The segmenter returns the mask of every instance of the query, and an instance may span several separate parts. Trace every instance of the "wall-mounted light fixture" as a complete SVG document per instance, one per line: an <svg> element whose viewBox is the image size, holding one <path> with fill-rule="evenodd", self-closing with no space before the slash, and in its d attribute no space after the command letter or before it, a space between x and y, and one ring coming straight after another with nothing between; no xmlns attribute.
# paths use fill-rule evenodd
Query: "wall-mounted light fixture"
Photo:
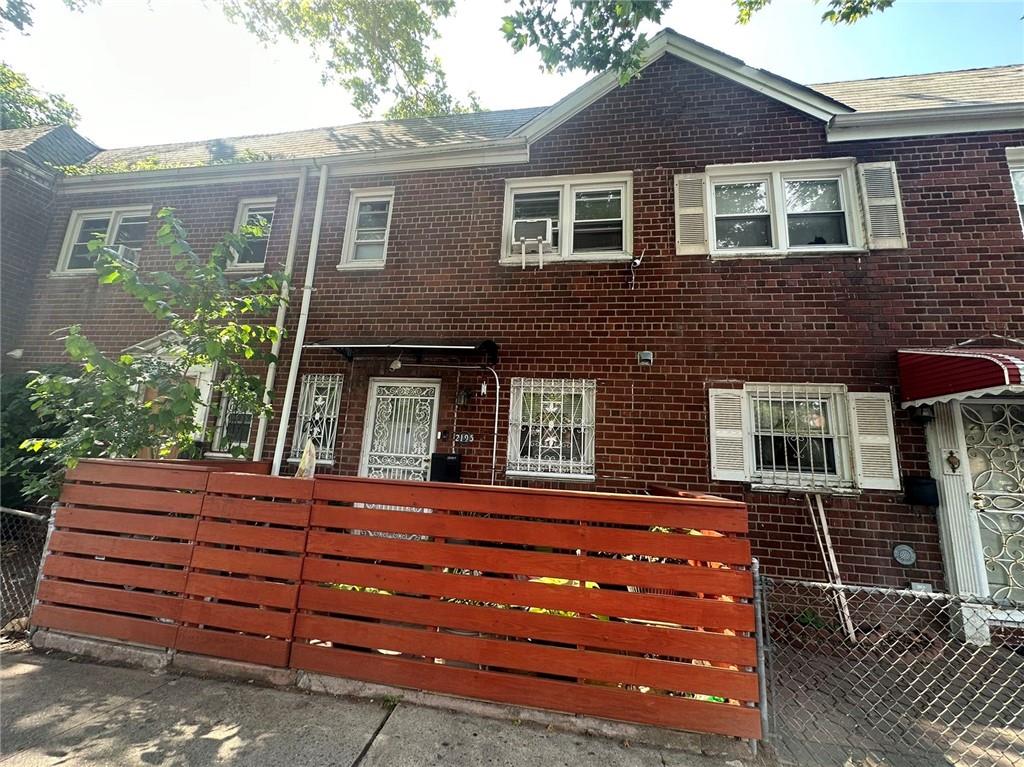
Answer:
<svg viewBox="0 0 1024 767"><path fill-rule="evenodd" d="M653 365L654 361L654 351L645 350L637 353L637 362L640 366L649 367Z"/></svg>
<svg viewBox="0 0 1024 767"><path fill-rule="evenodd" d="M910 408L909 413L911 421L917 425L924 426L931 422L935 419L935 413L934 409L931 405L925 404Z"/></svg>

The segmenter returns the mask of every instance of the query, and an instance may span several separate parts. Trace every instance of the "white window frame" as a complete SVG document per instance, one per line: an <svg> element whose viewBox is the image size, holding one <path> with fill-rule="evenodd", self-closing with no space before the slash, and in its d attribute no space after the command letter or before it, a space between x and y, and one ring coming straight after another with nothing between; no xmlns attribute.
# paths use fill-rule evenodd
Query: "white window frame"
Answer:
<svg viewBox="0 0 1024 767"><path fill-rule="evenodd" d="M578 481L596 481L596 379L559 379L513 378L511 383L506 472L506 476ZM581 426L585 433L582 458L578 462L571 459L548 460L521 457L522 402L525 395L532 393L541 394L561 390L561 394L583 395Z"/></svg>
<svg viewBox="0 0 1024 767"><path fill-rule="evenodd" d="M866 252L866 234L863 226L856 174L856 162L854 158L790 161L731 165L709 165L705 170L707 177L705 193L706 228L710 255L714 259L773 256L816 255L823 253ZM793 246L789 245L784 182L803 180L839 180L839 193L845 219L848 243L843 245L807 245ZM729 183L739 183L768 180L768 206L773 242L772 247L744 248L718 248L715 222L715 185Z"/></svg>
<svg viewBox="0 0 1024 767"><path fill-rule="evenodd" d="M335 390L333 412L329 417L334 422L328 432L328 438L318 447L316 464L321 465L332 465L334 461L338 430L340 419L340 405L344 390L344 374L304 374L302 378L296 410L293 434L289 462L299 462L305 445L303 437L305 425L309 418L309 413L312 403L309 392L311 387L319 383L331 382Z"/></svg>
<svg viewBox="0 0 1024 767"><path fill-rule="evenodd" d="M557 250L544 250L543 263L563 261L568 262L611 262L631 260L633 247L633 172L618 172L614 173L517 178L506 180L503 213L501 249L499 264L507 266L522 266L523 258L521 252L512 239L512 224L513 198L515 193L553 191L560 191L559 228L560 243ZM615 189L622 191L623 247L622 251L575 253L573 247L575 204L575 192L580 191L597 191ZM538 254L527 252L525 260L527 264L537 264L541 261Z"/></svg>
<svg viewBox="0 0 1024 767"><path fill-rule="evenodd" d="M229 449L224 449L222 445L228 422L228 417L231 412L232 399L224 394L221 399L217 421L210 450L207 455L219 457L234 457ZM253 426L257 421L254 413L249 413L251 421L249 431L245 444L239 445L246 454L252 443Z"/></svg>
<svg viewBox="0 0 1024 767"><path fill-rule="evenodd" d="M239 199L233 231L237 235L241 234L241 230L247 220L251 208L270 206L274 208L273 215L277 218L277 197L254 197ZM227 267L230 271L262 271L266 265L266 254L263 262L243 263L238 263L238 254L232 251L233 258ZM270 230L266 233L269 252L269 244L274 225L273 220L271 220Z"/></svg>
<svg viewBox="0 0 1024 767"><path fill-rule="evenodd" d="M101 216L108 216L110 220L105 238L105 244L109 245L115 238L122 219L129 216L145 215L151 217L153 204L146 205L81 209L77 209L72 212L63 242L57 265L52 275L70 276L95 275L94 266L70 268L69 264L73 247L76 242L80 228L84 220Z"/></svg>
<svg viewBox="0 0 1024 767"><path fill-rule="evenodd" d="M385 268L389 244L394 205L395 189L390 187L351 189L345 228L341 259L337 266L338 270L372 270ZM364 202L379 202L388 201L388 213L383 244L382 256L380 260L364 260L358 261L353 259L359 205Z"/></svg>
<svg viewBox="0 0 1024 767"><path fill-rule="evenodd" d="M1010 177L1010 181L1015 203L1021 222L1022 231L1024 231L1024 210L1021 209L1024 205L1024 191L1021 198L1017 196L1017 188L1014 182L1014 176L1019 174L1024 176L1024 147L1007 147L1006 154Z"/></svg>

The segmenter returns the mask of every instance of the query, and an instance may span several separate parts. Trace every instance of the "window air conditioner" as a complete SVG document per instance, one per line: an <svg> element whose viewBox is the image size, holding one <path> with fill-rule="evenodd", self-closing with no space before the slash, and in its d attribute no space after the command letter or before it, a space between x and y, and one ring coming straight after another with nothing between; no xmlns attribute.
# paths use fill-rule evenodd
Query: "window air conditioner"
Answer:
<svg viewBox="0 0 1024 767"><path fill-rule="evenodd" d="M134 265L137 265L137 261L139 250L122 244L116 247L118 258Z"/></svg>
<svg viewBox="0 0 1024 767"><path fill-rule="evenodd" d="M517 219L513 221L512 232L513 248L520 249L525 245L527 253L539 253L541 243L547 246L551 246L552 236L552 220L548 218L541 218L537 219Z"/></svg>

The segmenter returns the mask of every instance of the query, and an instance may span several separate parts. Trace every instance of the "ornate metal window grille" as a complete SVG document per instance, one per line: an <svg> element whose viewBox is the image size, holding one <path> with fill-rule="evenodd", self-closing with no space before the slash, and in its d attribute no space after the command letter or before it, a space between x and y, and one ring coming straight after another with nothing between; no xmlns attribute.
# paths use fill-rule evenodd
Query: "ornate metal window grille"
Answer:
<svg viewBox="0 0 1024 767"><path fill-rule="evenodd" d="M235 402L229 398L225 398L222 403L220 416L218 422L213 444L214 452L231 452L234 448L248 449L253 419L253 413L236 409Z"/></svg>
<svg viewBox="0 0 1024 767"><path fill-rule="evenodd" d="M846 386L839 385L747 384L746 389L750 410L752 465L752 481L757 484L793 488L820 489L850 488L854 486Z"/></svg>
<svg viewBox="0 0 1024 767"><path fill-rule="evenodd" d="M511 386L511 400L507 468L508 474L546 476L576 479L593 479L595 475L595 403L596 381L579 379L535 379L513 378Z"/></svg>
<svg viewBox="0 0 1024 767"><path fill-rule="evenodd" d="M337 433L343 376L339 374L311 374L303 376L293 439L291 449L291 458L295 459L300 458L307 439L311 439L316 447L316 456L318 461L333 461L335 444Z"/></svg>
<svg viewBox="0 0 1024 767"><path fill-rule="evenodd" d="M978 516L983 558L992 598L1024 601L1024 400L1003 402L960 404L973 494L972 500Z"/></svg>

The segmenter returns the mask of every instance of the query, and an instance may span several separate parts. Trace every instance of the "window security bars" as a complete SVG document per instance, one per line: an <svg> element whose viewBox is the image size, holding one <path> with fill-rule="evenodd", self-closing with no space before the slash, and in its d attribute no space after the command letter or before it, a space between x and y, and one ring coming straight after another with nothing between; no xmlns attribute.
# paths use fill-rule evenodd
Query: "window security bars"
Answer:
<svg viewBox="0 0 1024 767"><path fill-rule="evenodd" d="M573 479L593 479L595 472L594 448L595 434L595 403L596 381L580 379L534 379L514 378L511 385L511 402L507 470L510 475L534 475Z"/></svg>
<svg viewBox="0 0 1024 767"><path fill-rule="evenodd" d="M252 412L238 410L234 401L227 397L223 405L223 411L219 419L216 437L214 441L214 451L219 452L230 452L237 447L243 450L248 449L253 418Z"/></svg>
<svg viewBox="0 0 1024 767"><path fill-rule="evenodd" d="M754 484L824 490L853 487L853 477L846 386L799 386L775 384L756 384L746 386L751 416L752 438L750 442Z"/></svg>
<svg viewBox="0 0 1024 767"><path fill-rule="evenodd" d="M312 374L303 376L295 428L290 455L292 459L300 458L307 440L311 439L316 447L316 457L318 461L333 461L339 416L340 399L343 380L343 376L339 374Z"/></svg>

